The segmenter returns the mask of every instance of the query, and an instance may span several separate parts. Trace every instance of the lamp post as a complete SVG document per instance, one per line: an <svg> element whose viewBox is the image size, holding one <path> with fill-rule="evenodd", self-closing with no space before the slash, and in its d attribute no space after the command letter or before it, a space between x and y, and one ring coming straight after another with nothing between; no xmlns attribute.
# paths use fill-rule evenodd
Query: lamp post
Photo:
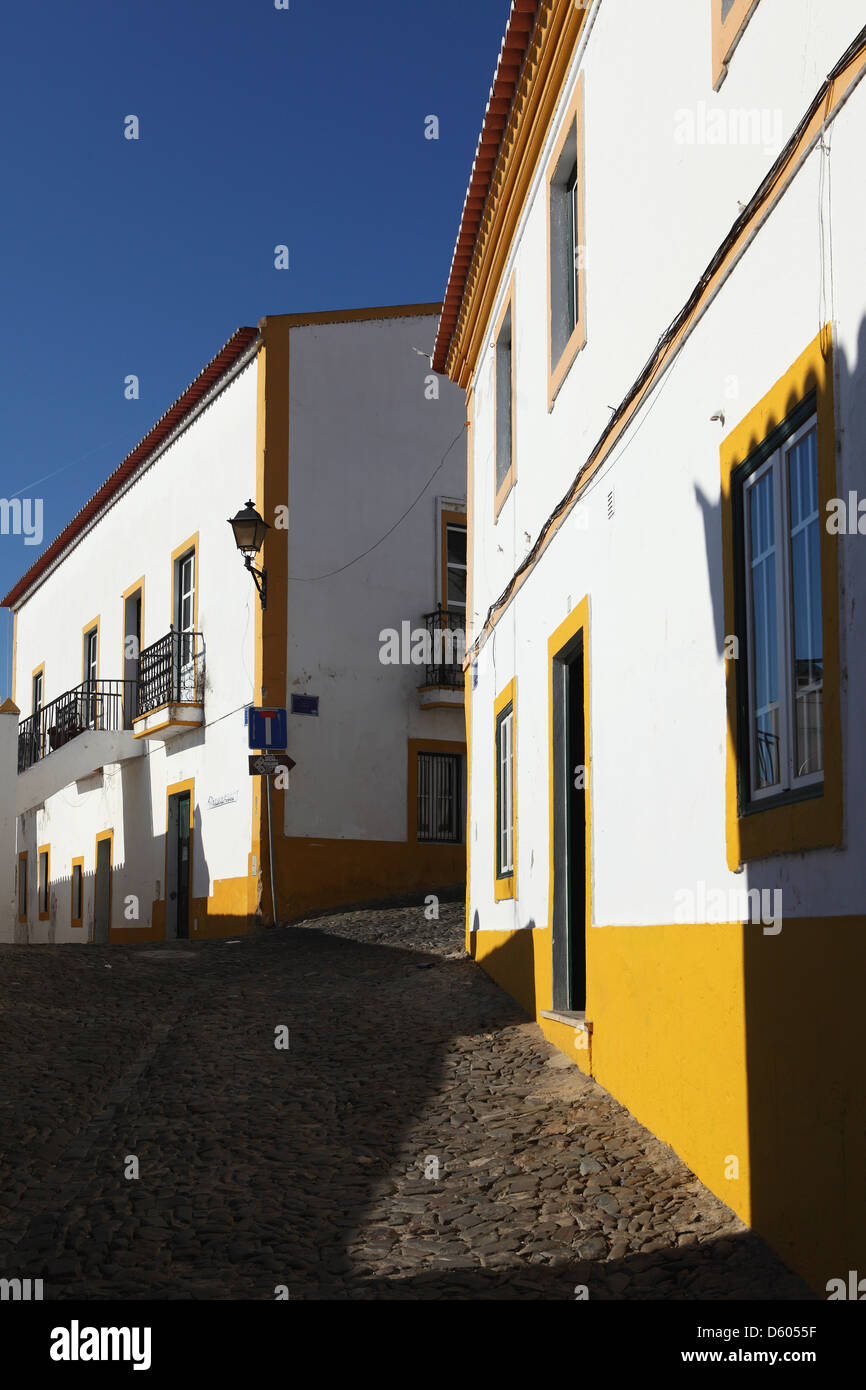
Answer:
<svg viewBox="0 0 866 1390"><path fill-rule="evenodd" d="M267 573L265 569L256 570L252 562L261 550L268 525L256 510L251 499L228 523L232 528L236 545L244 557L245 566L252 575L260 597L262 610L266 609L267 597Z"/></svg>

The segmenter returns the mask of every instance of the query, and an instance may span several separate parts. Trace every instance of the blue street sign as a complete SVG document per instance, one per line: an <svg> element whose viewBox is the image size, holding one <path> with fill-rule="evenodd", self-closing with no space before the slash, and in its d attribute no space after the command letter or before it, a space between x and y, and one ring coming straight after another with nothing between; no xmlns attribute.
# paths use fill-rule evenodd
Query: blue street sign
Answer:
<svg viewBox="0 0 866 1390"><path fill-rule="evenodd" d="M249 746L250 750L285 750L287 742L287 712L285 708L252 708L248 709L248 724Z"/></svg>

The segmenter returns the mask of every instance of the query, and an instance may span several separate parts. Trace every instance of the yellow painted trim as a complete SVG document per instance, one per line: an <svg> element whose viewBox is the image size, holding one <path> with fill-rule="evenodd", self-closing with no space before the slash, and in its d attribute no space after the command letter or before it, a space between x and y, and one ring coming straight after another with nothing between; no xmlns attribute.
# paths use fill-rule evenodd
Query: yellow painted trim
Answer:
<svg viewBox="0 0 866 1390"><path fill-rule="evenodd" d="M554 751L553 678L554 662L559 652L582 630L583 637L584 723L585 791L585 882L586 928L588 932L592 919L591 894L591 788L589 602L588 594L579 602L568 616L549 637L547 646L548 684L548 712L549 862L548 929L552 928L554 917L554 880L555 876L554 853L554 800L555 780ZM587 1018L591 1018L590 1003L589 951L587 948ZM549 969L552 989L552 936L551 932L551 956ZM550 1001L540 1007L552 1007L552 996Z"/></svg>
<svg viewBox="0 0 866 1390"><path fill-rule="evenodd" d="M447 584L447 529L449 525L462 527L467 530L467 581L468 579L468 533L466 512L442 509L440 513L440 599L442 609L448 609Z"/></svg>
<svg viewBox="0 0 866 1390"><path fill-rule="evenodd" d="M497 165L491 184L487 209L480 229L457 326L447 355L448 376L466 389L481 354L485 336L519 222L556 113L562 90L568 76L587 10L565 0L542 0L537 20L502 141Z"/></svg>
<svg viewBox="0 0 866 1390"><path fill-rule="evenodd" d="M736 870L744 862L778 853L841 845L843 832L843 790L840 701L840 621L838 595L838 537L829 533L825 524L820 525L824 672L824 741L825 761L823 794L788 805L739 814L737 776L738 711L736 661L726 660L727 728L726 785L726 837L728 866ZM832 328L829 323L721 445L721 501L726 635L736 633L732 475L814 389L817 403L819 513L826 520L828 501L837 495L836 474Z"/></svg>
<svg viewBox="0 0 866 1390"><path fill-rule="evenodd" d="M460 741L418 738L409 738L407 749L407 842L413 844L421 844L425 847L446 844L450 847L450 842L418 841L418 809L417 802L418 794L417 757L419 752L444 753L458 754L465 759L466 755L466 744Z"/></svg>
<svg viewBox="0 0 866 1390"><path fill-rule="evenodd" d="M176 604L176 591L177 561L192 551L194 555L194 614L193 621L194 631L199 631L198 619L199 607L199 597L201 584L200 565L199 532L196 532L171 552L171 603L170 628L175 625L177 609Z"/></svg>
<svg viewBox="0 0 866 1390"><path fill-rule="evenodd" d="M466 599L466 639L465 644L468 650L472 640L473 616L472 550L474 531L474 397L470 388L466 401L467 451L467 492L466 496L467 508L466 522L467 526L467 576Z"/></svg>
<svg viewBox="0 0 866 1390"><path fill-rule="evenodd" d="M83 927L84 907L84 856L72 858L70 868L70 923L73 928L79 928ZM81 914L76 918L74 910L75 903L74 886L74 871L77 866L81 869Z"/></svg>
<svg viewBox="0 0 866 1390"><path fill-rule="evenodd" d="M96 632L96 679L99 679L100 671L100 614L82 627L81 644L82 684L88 679L85 661L86 647L86 639L91 633Z"/></svg>
<svg viewBox="0 0 866 1390"><path fill-rule="evenodd" d="M494 524L497 520L502 508L516 481L517 440L516 421L516 322L514 277L512 276L493 334L493 411L492 415L494 436L493 445L494 489ZM495 481L498 461L497 454L498 432L497 424L498 412L497 396L498 378L497 344L502 327L510 309L511 317L511 465L497 490Z"/></svg>
<svg viewBox="0 0 866 1390"><path fill-rule="evenodd" d="M16 684L17 652L17 620L18 612L17 609L13 611L13 643L12 662L11 681L10 698L15 704Z"/></svg>
<svg viewBox="0 0 866 1390"><path fill-rule="evenodd" d="M44 670L45 672L45 662L43 661L32 670L30 681L30 704L31 708L30 713L33 714L33 683L36 677L41 675L42 679L42 701L44 706L46 702L45 679Z"/></svg>
<svg viewBox="0 0 866 1390"><path fill-rule="evenodd" d="M866 55L866 50L856 55L833 82L821 107L816 111L797 144L775 174L715 272L703 284L688 313L669 342L657 350L645 378L623 405L621 416L608 429L579 473L565 498L561 501L556 518L549 526L533 558L527 559L506 595L490 615L467 655L469 660L482 649L503 613L527 580L574 509L580 502L592 480L631 425L635 417L681 350L698 320L729 276L759 229L766 221L793 181L810 149L815 145L866 72ZM472 359L472 371L477 360L477 356Z"/></svg>
<svg viewBox="0 0 866 1390"><path fill-rule="evenodd" d="M727 67L745 28L757 7L758 0L735 0L726 19L722 21L722 0L710 0L712 31L712 80L714 89L718 91L727 75Z"/></svg>
<svg viewBox="0 0 866 1390"><path fill-rule="evenodd" d="M471 691L472 671L470 666L464 673L466 748L466 823L465 834L466 856L465 868L466 878L465 909L465 946L468 953L470 949L471 939L471 921L470 917L471 905L471 837L472 831L471 808L471 733L472 729L471 710Z"/></svg>
<svg viewBox="0 0 866 1390"><path fill-rule="evenodd" d="M37 847L37 904L38 920L43 921L50 920L50 886L51 882L50 865L50 844L44 844ZM43 890L46 886L48 891L48 909L44 911L42 907L43 895ZM41 868L43 853L47 858L45 883L43 883Z"/></svg>
<svg viewBox="0 0 866 1390"><path fill-rule="evenodd" d="M18 877L16 883L16 918L19 923L27 923L29 911L28 851L20 851L18 855ZM24 913L19 912L20 894L20 888L22 869L22 859L24 863Z"/></svg>
<svg viewBox="0 0 866 1390"><path fill-rule="evenodd" d="M256 485L256 507L271 528L266 532L260 561L268 576L268 606L264 612L251 583L250 590L255 616L255 704L287 705L288 561L288 530L275 527L276 508L288 506L290 466L290 330L307 321L301 316L286 315L261 319L262 345L258 354ZM257 862L257 905L269 921L271 913L270 864L267 849L267 805L261 778L253 778L251 851ZM284 834L286 790L270 785L275 849ZM277 916L287 917L291 885L277 876ZM320 323L351 321L336 315L314 317ZM359 318L376 316L368 311L357 311Z"/></svg>
<svg viewBox="0 0 866 1390"><path fill-rule="evenodd" d="M581 254L578 276L578 312L576 324L557 362L553 361L552 331L553 291L551 275L551 185L565 145L570 137L573 127L576 131L578 224L576 230L576 243L582 254L585 249L585 169L584 146L584 77L581 71L576 84L575 91L563 118L562 128L547 168L545 183L547 240L547 330L548 411L552 410L557 395L576 357L586 344L586 283L585 256Z"/></svg>
<svg viewBox="0 0 866 1390"><path fill-rule="evenodd" d="M362 903L412 895L417 897L418 921L422 921L424 897L445 887L463 887L465 872L465 846L461 843L450 843L317 838L283 836L273 844L278 888L285 897L285 921L299 921L314 911L329 909L339 910Z"/></svg>
<svg viewBox="0 0 866 1390"><path fill-rule="evenodd" d="M168 728L183 727L190 727L201 728L203 725L201 720L179 720L169 719L152 728L148 728L139 732L133 732L133 737L135 740L146 739ZM147 716L140 716L141 720L146 719Z"/></svg>
<svg viewBox="0 0 866 1390"><path fill-rule="evenodd" d="M109 899L108 918L109 940L112 928L113 908L113 882L115 865L114 860L114 828L112 827L97 834L95 838L94 863L94 932L95 930L95 912L96 908L95 889L98 860L98 847L100 842L107 840L110 845L109 872Z"/></svg>
<svg viewBox="0 0 866 1390"><path fill-rule="evenodd" d="M498 843L494 843L494 898L496 902L516 898L516 874L517 852L516 827L517 823L516 804L517 776L517 722L516 699L516 677L513 677L496 698L494 702L494 818L495 834L497 838L499 833L498 814L498 789L499 765L497 727L499 717L510 703L513 711L512 734L512 857L513 869L510 875L501 877L497 874L498 852Z"/></svg>

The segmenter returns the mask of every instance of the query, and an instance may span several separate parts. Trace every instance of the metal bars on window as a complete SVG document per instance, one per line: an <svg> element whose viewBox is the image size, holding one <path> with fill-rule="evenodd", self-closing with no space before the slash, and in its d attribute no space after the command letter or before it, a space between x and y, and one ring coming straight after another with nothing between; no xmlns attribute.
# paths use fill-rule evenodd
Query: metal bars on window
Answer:
<svg viewBox="0 0 866 1390"><path fill-rule="evenodd" d="M417 773L417 839L424 842L461 843L461 758L459 754L445 754L419 751Z"/></svg>

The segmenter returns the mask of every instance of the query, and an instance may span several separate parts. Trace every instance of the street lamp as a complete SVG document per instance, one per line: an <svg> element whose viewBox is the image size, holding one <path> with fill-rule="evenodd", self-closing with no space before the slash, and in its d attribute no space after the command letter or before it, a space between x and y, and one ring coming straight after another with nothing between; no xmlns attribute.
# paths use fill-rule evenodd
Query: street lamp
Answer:
<svg viewBox="0 0 866 1390"><path fill-rule="evenodd" d="M267 572L263 569L259 571L254 568L253 559L261 551L266 531L269 527L254 507L252 500L248 500L246 506L227 522L232 528L237 549L243 554L245 566L251 573L260 596L262 609L266 609L267 593Z"/></svg>

